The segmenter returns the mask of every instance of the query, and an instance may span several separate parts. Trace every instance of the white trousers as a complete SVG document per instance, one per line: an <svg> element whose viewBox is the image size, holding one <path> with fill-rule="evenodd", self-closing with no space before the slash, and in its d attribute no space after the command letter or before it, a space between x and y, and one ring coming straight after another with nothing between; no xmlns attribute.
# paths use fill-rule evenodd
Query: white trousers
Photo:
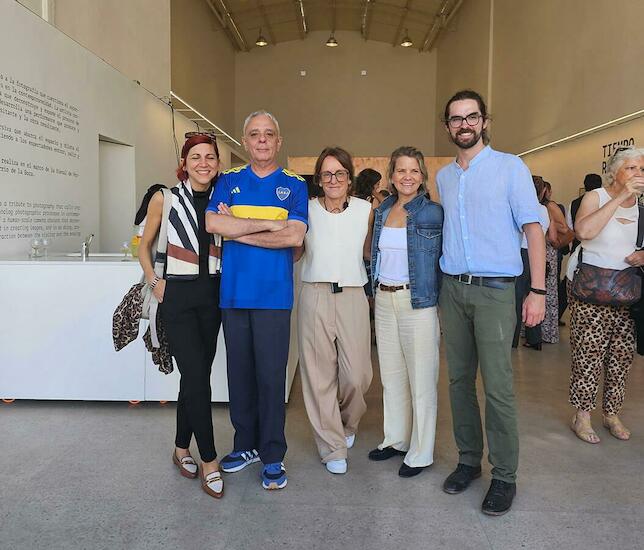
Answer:
<svg viewBox="0 0 644 550"><path fill-rule="evenodd" d="M398 450L407 452L404 463L411 467L427 466L433 463L437 410L437 385L439 369L439 352L440 330L436 307L412 309L410 290L387 292L377 289L375 303L375 326L383 394L384 422L384 439L379 448L393 447Z"/></svg>

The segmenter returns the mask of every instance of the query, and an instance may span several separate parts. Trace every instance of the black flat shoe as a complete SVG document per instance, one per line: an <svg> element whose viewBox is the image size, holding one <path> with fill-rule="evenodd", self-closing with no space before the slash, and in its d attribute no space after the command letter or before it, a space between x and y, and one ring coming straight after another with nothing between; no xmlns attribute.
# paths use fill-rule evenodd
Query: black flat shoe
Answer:
<svg viewBox="0 0 644 550"><path fill-rule="evenodd" d="M526 342L526 343L523 344L524 347L537 351L541 351L542 349L542 343L535 344L531 344Z"/></svg>
<svg viewBox="0 0 644 550"><path fill-rule="evenodd" d="M456 468L446 479L443 485L444 492L451 494L458 494L467 489L471 482L475 479L481 476L481 466L474 467L459 463Z"/></svg>
<svg viewBox="0 0 644 550"><path fill-rule="evenodd" d="M516 494L516 483L510 483L495 479L492 479L491 484L482 504L482 512L487 515L494 516L499 516L504 514L510 510L514 498Z"/></svg>
<svg viewBox="0 0 644 550"><path fill-rule="evenodd" d="M383 449L376 448L370 451L368 455L368 458L373 461L381 461L386 460L394 456L400 455L404 456L407 452L400 451L391 447L387 447Z"/></svg>
<svg viewBox="0 0 644 550"><path fill-rule="evenodd" d="M407 465L403 462L399 470L398 474L400 477L407 478L413 477L421 473L426 467L412 467Z"/></svg>

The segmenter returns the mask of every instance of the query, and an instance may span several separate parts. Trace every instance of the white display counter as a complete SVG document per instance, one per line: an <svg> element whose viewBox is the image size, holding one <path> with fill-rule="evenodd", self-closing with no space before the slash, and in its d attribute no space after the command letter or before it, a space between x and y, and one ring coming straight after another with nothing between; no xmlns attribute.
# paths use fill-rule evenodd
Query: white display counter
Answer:
<svg viewBox="0 0 644 550"><path fill-rule="evenodd" d="M170 376L160 373L145 348L142 338L148 322L141 323L139 338L120 351L115 352L112 340L112 315L125 293L141 277L141 269L137 261L123 261L113 256L90 256L88 260L60 255L38 260L0 260L0 399L109 400L137 401L150 400L171 401L177 398L179 375L177 369ZM220 331L216 356L213 365L211 381L213 402L228 402L224 333ZM291 321L292 328L285 395L288 399L298 360L296 329L294 309Z"/></svg>

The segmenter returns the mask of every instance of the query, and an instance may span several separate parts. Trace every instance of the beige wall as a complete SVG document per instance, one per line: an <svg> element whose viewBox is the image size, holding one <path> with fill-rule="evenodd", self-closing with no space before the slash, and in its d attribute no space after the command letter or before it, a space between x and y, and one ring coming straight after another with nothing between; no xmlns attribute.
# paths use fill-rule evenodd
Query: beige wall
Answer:
<svg viewBox="0 0 644 550"><path fill-rule="evenodd" d="M488 85L488 73L490 14L490 0L467 0L447 28L443 30L437 45L437 76L436 105L435 155L453 155L453 147L448 138L443 125L440 122L446 102L456 91L467 88L475 90L487 97Z"/></svg>
<svg viewBox="0 0 644 550"><path fill-rule="evenodd" d="M63 32L131 79L139 81L141 85L160 97L169 95L170 87L170 0L56 0L54 6L54 18L52 22Z"/></svg>
<svg viewBox="0 0 644 550"><path fill-rule="evenodd" d="M287 42L259 50L237 54L236 65L236 136L241 132L240 127L247 113L263 108L273 112L280 122L284 143L280 162L286 162L286 156L317 156L324 146L335 144L345 147L356 156L387 156L398 146L408 144L418 147L426 154L432 155L434 150L436 56L372 41L363 41L358 33L336 32L340 47L333 49L324 46L329 32L311 32L304 41ZM301 77L299 70L307 70L307 77ZM361 69L367 70L367 76L360 76Z"/></svg>
<svg viewBox="0 0 644 550"><path fill-rule="evenodd" d="M234 125L235 81L235 53L226 35L208 6L205 0L171 0L172 62L172 90L183 98L233 137L239 137L239 132Z"/></svg>
<svg viewBox="0 0 644 550"><path fill-rule="evenodd" d="M641 25L644 14L644 3L640 0L624 0L617 2L602 0L538 0L495 0L495 18L493 87L495 122L495 142L500 149L519 152L643 108L644 73L640 69L644 43Z"/></svg>

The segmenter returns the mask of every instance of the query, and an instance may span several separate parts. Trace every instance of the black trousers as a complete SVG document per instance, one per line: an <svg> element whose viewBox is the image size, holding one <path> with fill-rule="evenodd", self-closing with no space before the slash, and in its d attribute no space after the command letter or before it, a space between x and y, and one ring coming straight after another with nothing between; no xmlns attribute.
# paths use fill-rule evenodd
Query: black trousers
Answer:
<svg viewBox="0 0 644 550"><path fill-rule="evenodd" d="M285 387L290 335L290 310L234 309L222 309L224 335L226 343L230 417L235 430L234 451L257 449L263 464L282 462L287 449L284 432L285 420Z"/></svg>
<svg viewBox="0 0 644 550"><path fill-rule="evenodd" d="M162 318L171 353L174 357L181 375L179 393L177 403L177 427L175 443L177 447L185 449L189 447L192 436L194 434L202 461L209 462L216 458L212 420L210 379L212 363L216 352L217 339L221 323L221 311L219 307L219 277L213 278L202 278L192 281L168 281L161 307Z"/></svg>
<svg viewBox="0 0 644 550"><path fill-rule="evenodd" d="M522 322L522 311L523 303L530 290L531 282L529 258L527 249L522 248L521 253L523 264L523 273L516 279L515 290L516 312L517 319L512 347L518 347ZM525 327L525 332L526 342L531 345L542 343L541 324L534 327Z"/></svg>

